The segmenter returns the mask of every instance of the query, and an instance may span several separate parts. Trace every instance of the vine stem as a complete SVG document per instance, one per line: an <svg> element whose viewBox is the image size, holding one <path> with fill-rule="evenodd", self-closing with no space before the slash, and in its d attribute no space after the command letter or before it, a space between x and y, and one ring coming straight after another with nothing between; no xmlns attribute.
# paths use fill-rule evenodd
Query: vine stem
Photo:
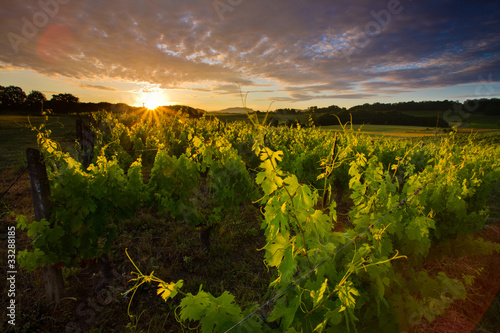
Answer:
<svg viewBox="0 0 500 333"><path fill-rule="evenodd" d="M333 167L338 157L338 152L335 156L335 152L337 141L337 132L335 132L334 143L332 149L332 151L329 163L327 160L327 163L325 167L325 177L323 193L322 200L322 205L324 208L325 201L327 182L328 178L331 174L333 170Z"/></svg>
<svg viewBox="0 0 500 333"><path fill-rule="evenodd" d="M311 262L309 258L307 248L306 246L305 233L300 222L297 217L293 214L289 215L295 220L302 238L305 253L304 254L308 262L310 269L314 267ZM283 183L279 186L282 187L286 191L291 200L290 200L293 210L295 210L295 207L293 201L293 197L290 192ZM272 167L275 172L277 171L277 166L275 166L272 159L267 150L265 150Z"/></svg>

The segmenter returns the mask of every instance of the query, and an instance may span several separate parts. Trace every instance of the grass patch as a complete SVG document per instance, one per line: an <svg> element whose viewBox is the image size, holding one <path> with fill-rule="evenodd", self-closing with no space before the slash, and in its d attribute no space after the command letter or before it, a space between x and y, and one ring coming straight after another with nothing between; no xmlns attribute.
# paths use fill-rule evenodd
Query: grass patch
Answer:
<svg viewBox="0 0 500 333"><path fill-rule="evenodd" d="M0 171L10 168L23 168L26 164L26 159L25 154L26 148L37 148L36 138L37 132L31 130L30 126L38 127L46 121L44 116L0 115L0 156L3 156L0 160ZM46 122L47 128L52 131L51 137L62 144L72 144L76 138L76 118L71 116L60 117L50 116Z"/></svg>
<svg viewBox="0 0 500 333"><path fill-rule="evenodd" d="M400 138L412 137L416 137L427 136L436 134L434 129L425 127L415 126L384 125L372 125L369 124L365 125L353 125L352 129L361 133L377 136L402 137ZM331 125L329 126L322 126L321 128L322 130L343 131L342 127L339 125ZM351 126L347 126L347 130L351 128ZM442 134L442 131L438 132Z"/></svg>
<svg viewBox="0 0 500 333"><path fill-rule="evenodd" d="M207 113L206 118L215 117L222 121L226 122L241 121L245 122L249 122L247 114L241 113ZM293 120L295 119L302 123L307 124L310 114L306 113L288 114L283 115L274 113L269 113L268 120L271 118L276 118L282 123L286 123L287 120ZM258 114L258 118L260 123L262 123L266 116L264 112L263 114Z"/></svg>

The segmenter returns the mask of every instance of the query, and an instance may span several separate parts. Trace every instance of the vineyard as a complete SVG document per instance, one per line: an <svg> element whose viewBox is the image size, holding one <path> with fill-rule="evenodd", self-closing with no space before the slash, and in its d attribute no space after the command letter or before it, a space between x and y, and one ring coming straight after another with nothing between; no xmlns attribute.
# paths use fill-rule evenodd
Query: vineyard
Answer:
<svg viewBox="0 0 500 333"><path fill-rule="evenodd" d="M453 133L424 139L400 140L366 136L347 127L337 133L313 127L270 127L249 115L251 122L224 123L216 119L190 119L184 116L156 113L150 117L138 114L118 115L101 112L82 123L92 133L86 144L60 145L43 124L35 129L50 187L50 213L46 218L34 219L30 211L12 211L11 220L19 235L18 262L22 273L41 282L31 288L44 291L40 268L49 266L64 279L64 296L50 304L37 301L38 310L24 309L24 331L38 331L50 326L53 331L129 331L281 332L422 332L456 302L467 300L473 281L486 273L479 270L463 270L459 276L450 276L443 270L428 267L430 261L446 257L458 261L467 256L498 256L500 245L477 236L484 231L490 212L487 205L500 179L500 145Z"/></svg>

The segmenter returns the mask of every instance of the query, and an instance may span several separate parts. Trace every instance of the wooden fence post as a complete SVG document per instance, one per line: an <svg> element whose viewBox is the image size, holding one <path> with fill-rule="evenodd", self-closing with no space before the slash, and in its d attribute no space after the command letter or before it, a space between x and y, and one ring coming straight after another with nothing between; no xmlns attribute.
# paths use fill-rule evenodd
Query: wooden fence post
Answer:
<svg viewBox="0 0 500 333"><path fill-rule="evenodd" d="M76 131L77 137L81 147L82 153L80 157L82 165L85 171L91 163L93 155L93 151L95 142L95 135L91 128L84 123L83 119L80 118L76 120Z"/></svg>
<svg viewBox="0 0 500 333"><path fill-rule="evenodd" d="M42 154L37 149L27 148L26 152L31 189L35 216L35 220L39 221L44 218L49 220L52 208L52 204L50 200L50 189L45 165L42 158ZM64 290L64 282L61 268L54 265L47 265L43 267L43 273L47 302L56 302L62 297Z"/></svg>

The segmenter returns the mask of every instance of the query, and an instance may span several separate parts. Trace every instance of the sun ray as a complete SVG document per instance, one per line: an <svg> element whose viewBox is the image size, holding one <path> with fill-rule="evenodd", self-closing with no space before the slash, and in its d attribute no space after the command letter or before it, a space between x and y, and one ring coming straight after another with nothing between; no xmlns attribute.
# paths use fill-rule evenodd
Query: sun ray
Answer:
<svg viewBox="0 0 500 333"><path fill-rule="evenodd" d="M136 98L137 104L141 105L145 108L152 110L154 110L160 106L164 106L169 104L169 98L165 91L165 90L155 88L153 89L147 89L143 90L138 93Z"/></svg>

